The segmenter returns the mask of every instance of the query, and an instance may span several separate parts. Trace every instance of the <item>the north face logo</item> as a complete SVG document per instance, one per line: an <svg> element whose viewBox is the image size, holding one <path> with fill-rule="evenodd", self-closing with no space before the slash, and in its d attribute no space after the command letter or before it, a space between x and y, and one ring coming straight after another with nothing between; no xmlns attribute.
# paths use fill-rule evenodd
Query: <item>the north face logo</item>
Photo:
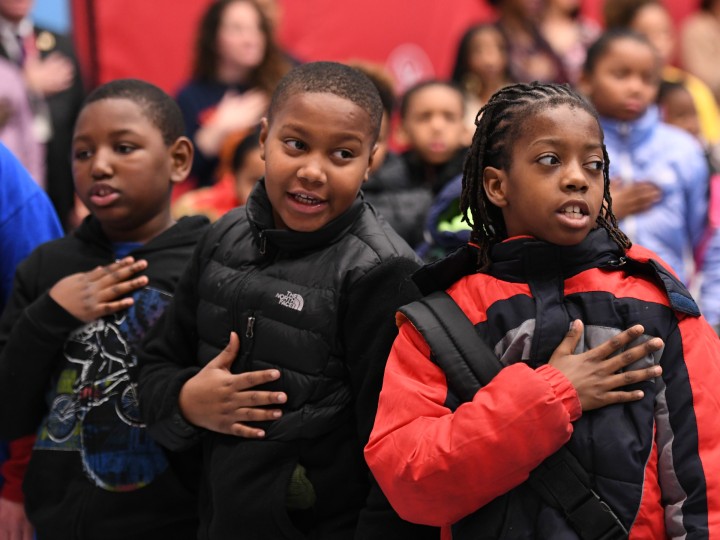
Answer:
<svg viewBox="0 0 720 540"><path fill-rule="evenodd" d="M293 293L288 290L287 294L277 293L275 297L279 299L279 304L285 307L287 307L298 311L302 311L304 305L304 301L303 297L299 294Z"/></svg>

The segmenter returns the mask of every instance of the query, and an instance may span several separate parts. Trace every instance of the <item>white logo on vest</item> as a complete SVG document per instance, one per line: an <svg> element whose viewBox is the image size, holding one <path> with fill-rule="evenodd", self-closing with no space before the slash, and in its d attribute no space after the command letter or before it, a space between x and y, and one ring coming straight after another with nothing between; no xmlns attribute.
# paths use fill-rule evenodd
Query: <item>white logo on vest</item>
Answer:
<svg viewBox="0 0 720 540"><path fill-rule="evenodd" d="M299 294L288 291L287 294L277 293L275 297L279 299L279 304L285 307L287 307L298 311L302 311L304 305L304 301L303 297Z"/></svg>

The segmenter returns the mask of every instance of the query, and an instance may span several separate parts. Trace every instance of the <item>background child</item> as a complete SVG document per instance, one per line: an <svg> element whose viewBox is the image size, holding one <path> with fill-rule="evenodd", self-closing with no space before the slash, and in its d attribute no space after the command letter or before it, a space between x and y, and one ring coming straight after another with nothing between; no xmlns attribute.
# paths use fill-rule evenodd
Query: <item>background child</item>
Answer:
<svg viewBox="0 0 720 540"><path fill-rule="evenodd" d="M581 84L582 89L597 108L605 135L610 162L610 173L613 180L612 197L621 226L631 239L652 250L671 266L683 282L688 283L692 274L692 254L702 237L706 222L708 169L702 149L693 137L679 129L661 122L655 101L660 81L658 60L654 49L643 36L628 30L615 30L605 34L590 47Z"/></svg>
<svg viewBox="0 0 720 540"><path fill-rule="evenodd" d="M563 514L547 504L524 482L532 470L564 444L587 471L593 490L607 503L633 538L711 537L720 522L720 483L713 471L720 459L717 419L720 409L713 390L720 384L720 344L682 285L643 248L633 246L617 227L610 198L608 160L596 111L580 96L565 86L532 84L507 87L496 94L483 110L464 172L462 211L472 224L475 257L471 268L458 273L452 258L419 272L415 280L427 282L428 275L466 275L446 289L505 367L468 402L459 404L414 326L402 323L388 360L376 421L364 456L398 514L411 521L443 526L446 539L453 524L453 538L502 537L509 527L521 538L578 538Z"/></svg>
<svg viewBox="0 0 720 540"><path fill-rule="evenodd" d="M392 319L396 308L415 294L407 276L418 266L412 250L357 196L371 166L382 115L382 105L374 85L359 71L337 63L318 62L298 66L279 83L260 133L266 176L255 187L247 204L219 220L199 247L168 311L149 339L141 361L141 403L151 431L161 443L177 450L202 442L204 477L199 538L249 537L254 538L353 538L357 527L362 527L366 538L417 538L421 532L391 515L385 520L357 524L369 490L369 474L361 452L371 428L387 353L396 332Z"/></svg>
<svg viewBox="0 0 720 540"><path fill-rule="evenodd" d="M405 192L406 196L383 201L380 212L384 216L399 216L395 218L388 218L404 239L415 249L423 240L423 227L428 210L435 194L439 192L446 183L461 172L466 149L466 127L464 123L464 100L462 92L454 85L439 81L432 80L419 83L407 90L401 101L398 141L407 148L401 155L404 167L403 175L387 176L388 191Z"/></svg>
<svg viewBox="0 0 720 540"><path fill-rule="evenodd" d="M512 82L508 53L509 47L504 35L496 25L487 23L481 23L468 29L460 40L453 70L451 77L452 82L462 89L465 97L465 123L467 127L467 144L469 144L475 129L475 119L478 111L496 91Z"/></svg>
<svg viewBox="0 0 720 540"><path fill-rule="evenodd" d="M76 192L92 213L74 234L38 247L18 268L12 295L0 321L0 433L11 438L38 432L24 484L27 513L40 538L84 537L114 539L195 538L196 500L180 483L164 451L151 440L140 418L136 396L137 349L146 332L164 310L183 266L208 221L204 218L189 218L174 225L170 215L171 187L186 178L192 163L192 145L184 135L182 115L172 98L153 85L137 80L116 80L95 90L85 101L74 131L72 161Z"/></svg>
<svg viewBox="0 0 720 540"><path fill-rule="evenodd" d="M224 160L226 164L221 167L222 173L218 182L209 187L195 189L177 198L172 206L173 215L177 218L188 215L204 215L214 222L234 207L245 204L254 185L264 175L264 164L261 158L258 129L242 136L238 135L235 139Z"/></svg>
<svg viewBox="0 0 720 540"><path fill-rule="evenodd" d="M695 251L695 259L700 271L700 304L703 314L710 323L718 328L720 323L720 145L709 145L701 137L697 112L692 97L686 87L680 83L662 82L658 96L658 101L664 121L686 131L695 137L704 145L704 149L710 171L708 211L708 225L703 238Z"/></svg>
<svg viewBox="0 0 720 540"><path fill-rule="evenodd" d="M662 68L660 73L662 80L670 82L684 82L693 97L699 117L703 138L712 144L720 143L720 111L710 88L699 78L674 66L676 42L674 22L667 8L661 0L606 0L603 6L606 28L611 29L631 29L645 36L655 48L660 57Z"/></svg>

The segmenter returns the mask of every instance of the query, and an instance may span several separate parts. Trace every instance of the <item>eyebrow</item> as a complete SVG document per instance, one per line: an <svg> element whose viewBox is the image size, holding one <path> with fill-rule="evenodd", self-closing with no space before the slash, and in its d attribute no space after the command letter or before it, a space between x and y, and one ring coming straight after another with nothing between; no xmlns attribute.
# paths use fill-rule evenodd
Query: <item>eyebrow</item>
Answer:
<svg viewBox="0 0 720 540"><path fill-rule="evenodd" d="M288 123L281 126L281 130L288 130L296 132L302 137L308 138L310 136L310 132L301 124ZM356 141L362 144L366 141L363 137L351 133L343 132L339 132L336 137L338 141Z"/></svg>
<svg viewBox="0 0 720 540"><path fill-rule="evenodd" d="M134 130L125 128L126 129L120 129L110 132L110 135L116 137L127 135L139 135L140 133ZM82 140L90 138L89 136L81 133L73 137L73 142L78 140Z"/></svg>
<svg viewBox="0 0 720 540"><path fill-rule="evenodd" d="M533 141L530 145L531 146L542 144L551 144L563 146L567 146L567 143L561 139L553 138L544 138ZM594 149L602 149L603 145L602 143L587 143L582 147L587 150Z"/></svg>

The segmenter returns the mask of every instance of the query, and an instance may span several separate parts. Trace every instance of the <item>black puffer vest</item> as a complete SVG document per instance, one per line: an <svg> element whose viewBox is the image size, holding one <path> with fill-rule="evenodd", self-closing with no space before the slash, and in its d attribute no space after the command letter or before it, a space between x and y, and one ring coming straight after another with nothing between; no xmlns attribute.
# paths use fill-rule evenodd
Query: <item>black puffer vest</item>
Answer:
<svg viewBox="0 0 720 540"><path fill-rule="evenodd" d="M237 373L270 368L280 369L281 379L260 388L285 391L288 397L281 419L257 425L266 431L266 439L258 441L213 434L205 438L206 493L203 500L214 507L204 515L213 515L212 523L202 524L201 538L223 538L246 534L248 538L300 538L297 521L289 519L284 500L290 475L298 463L303 466L318 495L312 521L337 521L332 527L352 533L353 523L368 491L367 476L352 414L352 393L344 360L343 326L344 302L352 285L383 261L409 253L409 248L394 234L388 235L369 206L358 198L349 210L314 234L274 229L271 209L262 181L255 189L246 207L231 211L214 226L204 245L198 281L198 361L203 366L223 349L232 330L238 333L242 348L231 370ZM274 523L277 529L267 530L267 523ZM237 531L237 523L243 523L243 531Z"/></svg>

